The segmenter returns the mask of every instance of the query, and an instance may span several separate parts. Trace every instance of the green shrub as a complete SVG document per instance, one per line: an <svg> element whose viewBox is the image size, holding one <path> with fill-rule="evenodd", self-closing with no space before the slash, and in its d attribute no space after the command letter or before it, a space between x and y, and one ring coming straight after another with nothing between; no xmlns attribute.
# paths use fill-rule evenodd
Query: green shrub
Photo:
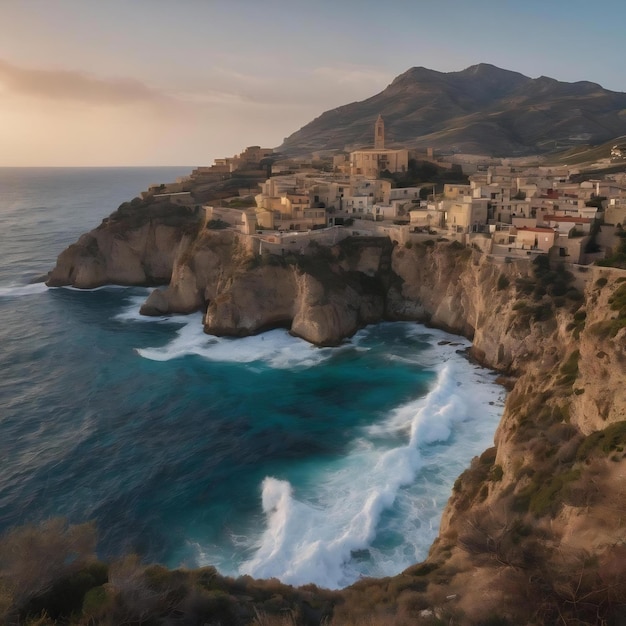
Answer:
<svg viewBox="0 0 626 626"><path fill-rule="evenodd" d="M602 260L596 262L597 266L626 268L626 231L620 231L615 233L620 239L619 245L612 255Z"/></svg>
<svg viewBox="0 0 626 626"><path fill-rule="evenodd" d="M230 224L220 219L211 219L206 223L206 228L210 230L218 230L228 228Z"/></svg>
<svg viewBox="0 0 626 626"><path fill-rule="evenodd" d="M44 612L53 619L65 618L80 610L84 603L84 597L92 588L99 587L108 581L108 569L106 564L95 562L85 568L69 576L61 577L56 581L48 592L31 600L24 609L24 614L36 615Z"/></svg>
<svg viewBox="0 0 626 626"><path fill-rule="evenodd" d="M112 601L112 600L108 595L104 586L98 586L92 588L85 594L82 605L82 611L85 616L91 619L96 619L108 609Z"/></svg>
<svg viewBox="0 0 626 626"><path fill-rule="evenodd" d="M538 322L542 322L550 320L554 317L554 312L550 303L544 303L531 308L531 317L534 321Z"/></svg>
<svg viewBox="0 0 626 626"><path fill-rule="evenodd" d="M584 294L575 288L571 287L566 290L565 296L570 300L574 302L581 302L584 298Z"/></svg>
<svg viewBox="0 0 626 626"><path fill-rule="evenodd" d="M533 280L525 278L518 278L516 281L516 287L518 291L525 295L531 295L535 288L535 283Z"/></svg>
<svg viewBox="0 0 626 626"><path fill-rule="evenodd" d="M617 289L609 299L609 304L611 305L611 309L620 312L620 315L626 315L626 284L623 284Z"/></svg>
<svg viewBox="0 0 626 626"><path fill-rule="evenodd" d="M500 274L498 278L497 285L497 289L500 291L505 289L509 287L510 282L509 278L505 275L504 274Z"/></svg>
<svg viewBox="0 0 626 626"><path fill-rule="evenodd" d="M589 327L589 332L602 339L611 338L615 337L620 330L626 326L626 318L624 319L606 320L596 323Z"/></svg>
<svg viewBox="0 0 626 626"><path fill-rule="evenodd" d="M576 455L577 460L582 461L586 461L590 456L599 454L605 456L615 451L621 452L626 445L626 421L621 421L612 424L602 430L594 432L588 436L581 442Z"/></svg>
<svg viewBox="0 0 626 626"><path fill-rule="evenodd" d="M558 385L572 385L578 376L578 363L580 355L579 350L574 350L565 362L561 366L559 371L561 375L556 381Z"/></svg>
<svg viewBox="0 0 626 626"><path fill-rule="evenodd" d="M528 485L517 494L514 500L514 509L519 512L527 511L539 517L549 514L553 515L557 512L568 493L570 485L580 478L580 470L576 469L557 474L535 474ZM558 493L562 497L557 497Z"/></svg>
<svg viewBox="0 0 626 626"><path fill-rule="evenodd" d="M596 280L595 285L596 287L601 288L605 286L608 283L608 279L605 277L600 277L600 278Z"/></svg>
<svg viewBox="0 0 626 626"><path fill-rule="evenodd" d="M609 299L610 310L617 311L617 317L599 322L590 327L590 332L602 338L615 337L620 330L626 327L626 284L622 284L612 295Z"/></svg>

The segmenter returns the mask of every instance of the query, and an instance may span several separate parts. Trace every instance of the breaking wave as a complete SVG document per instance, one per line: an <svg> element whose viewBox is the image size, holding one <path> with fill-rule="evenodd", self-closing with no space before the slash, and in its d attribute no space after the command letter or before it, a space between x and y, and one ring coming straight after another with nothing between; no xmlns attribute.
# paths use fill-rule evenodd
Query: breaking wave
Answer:
<svg viewBox="0 0 626 626"><path fill-rule="evenodd" d="M156 361L168 361L190 355L196 355L212 361L240 363L262 362L272 368L283 369L314 366L328 359L336 349L326 348L318 348L301 339L289 335L287 331L281 329L269 331L259 335L242 338L217 337L204 333L201 314L197 313L183 317L167 318L171 322L179 322L183 324L176 334L175 338L164 347L137 349L137 353L144 358Z"/></svg>
<svg viewBox="0 0 626 626"><path fill-rule="evenodd" d="M475 387L451 360L439 369L436 382L425 398L397 408L382 423L366 429L363 438L355 442L351 452L331 469L320 473L312 490L300 497L289 481L266 477L262 485L262 505L267 526L255 546L253 556L241 566L240 572L257 577L275 577L287 583L297 585L311 583L330 588L339 588L352 583L361 575L389 575L424 557L437 532L441 508L451 489L449 481L437 486L436 494L428 487L405 491L415 483L420 470L435 463L456 465L445 459L459 424L474 419L478 405L486 405L497 390L493 389L477 401ZM399 523L399 531L406 534L404 546L375 545ZM464 444L456 442L455 457L463 460L453 468L449 480L453 480L472 455L472 450L458 450ZM413 516L403 520L401 515L382 521L398 504ZM400 445L389 444L399 431L407 436ZM436 452L439 458L433 459L433 447L442 444ZM415 537L415 522L420 521L420 527ZM403 496L404 503L397 503L399 494ZM380 440L385 433L389 438Z"/></svg>
<svg viewBox="0 0 626 626"><path fill-rule="evenodd" d="M0 297L17 297L34 295L46 292L49 288L43 283L32 283L34 284L22 285L9 285L0 287Z"/></svg>

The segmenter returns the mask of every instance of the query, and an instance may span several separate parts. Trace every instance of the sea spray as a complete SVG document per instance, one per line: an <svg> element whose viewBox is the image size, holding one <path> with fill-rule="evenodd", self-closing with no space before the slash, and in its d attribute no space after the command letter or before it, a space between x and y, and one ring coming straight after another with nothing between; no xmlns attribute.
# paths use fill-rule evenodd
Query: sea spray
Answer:
<svg viewBox="0 0 626 626"><path fill-rule="evenodd" d="M36 283L27 285L19 284L11 284L4 286L0 286L0 298L20 297L24 296L37 295L46 292L49 288L43 283Z"/></svg>
<svg viewBox="0 0 626 626"><path fill-rule="evenodd" d="M289 482L269 477L262 482L262 501L267 525L252 559L243 564L240 571L258 577L276 577L287 583L299 585L312 582L324 587L337 588L353 582L358 575L359 566L353 556L368 551L376 537L381 516L393 506L401 489L412 483L423 464L421 449L435 443L448 441L456 424L466 419L466 399L459 396L459 381L455 366L449 362L441 367L434 386L424 399L397 408L382 425L370 433L378 437L378 445L359 439L344 459L333 468L321 473L316 486L307 495L307 500L295 498ZM389 433L400 429L409 431L408 443L387 449L380 439L386 425Z"/></svg>
<svg viewBox="0 0 626 626"><path fill-rule="evenodd" d="M297 367L310 367L320 364L342 349L318 348L301 339L293 337L283 330L273 330L259 335L237 339L226 337L218 337L204 333L201 321L201 315L200 313L170 318L173 322L182 324L175 338L164 347L156 348L137 349L138 354L147 359L158 361L167 361L191 355L196 355L215 362L245 363L262 362L270 367L278 369L291 369ZM132 314L126 313L124 319L132 319Z"/></svg>

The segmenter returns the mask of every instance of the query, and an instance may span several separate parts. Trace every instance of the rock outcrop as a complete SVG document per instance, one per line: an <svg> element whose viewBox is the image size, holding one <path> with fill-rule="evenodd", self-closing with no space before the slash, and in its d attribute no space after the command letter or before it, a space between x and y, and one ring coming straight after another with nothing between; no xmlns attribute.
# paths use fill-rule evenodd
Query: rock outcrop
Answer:
<svg viewBox="0 0 626 626"><path fill-rule="evenodd" d="M175 261L170 284L165 290L155 290L142 307L141 312L148 315L179 314L199 310L205 311L204 323L206 332L219 335L244 336L277 327L288 327L292 333L318 345L336 345L365 325L384 319L387 283L392 246L388 240L380 238L364 238L357 243L344 242L331 249L317 248L305 255L253 255L245 239L230 231L210 231L204 230Z"/></svg>
<svg viewBox="0 0 626 626"><path fill-rule="evenodd" d="M138 202L131 208L123 205L97 228L86 234L60 254L56 265L48 275L46 283L54 287L70 285L79 288L93 288L107 284L134 285L155 285L166 284L170 281L174 262L194 239L202 222L201 218L191 209L157 202L145 203Z"/></svg>

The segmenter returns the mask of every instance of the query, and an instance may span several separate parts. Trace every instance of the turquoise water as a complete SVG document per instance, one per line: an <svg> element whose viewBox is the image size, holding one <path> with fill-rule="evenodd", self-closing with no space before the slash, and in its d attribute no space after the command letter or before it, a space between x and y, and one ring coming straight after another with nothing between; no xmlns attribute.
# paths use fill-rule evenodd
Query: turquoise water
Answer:
<svg viewBox="0 0 626 626"><path fill-rule="evenodd" d="M73 522L97 520L101 555L108 558L129 551L170 566L216 564L223 573L275 576L294 584L309 582L340 588L364 575L390 575L424 557L437 531L439 519L454 480L474 456L490 445L502 408L503 390L493 383L493 374L468 363L458 352L467 341L411 323L386 323L366 328L340 348L317 349L281 330L246 339L220 339L202 334L199 314L169 319L141 318L136 312L148 289L108 287L90 292L28 284L29 279L50 269L58 252L150 183L171 181L191 168L0 169L0 373L0 529L61 514Z"/></svg>

